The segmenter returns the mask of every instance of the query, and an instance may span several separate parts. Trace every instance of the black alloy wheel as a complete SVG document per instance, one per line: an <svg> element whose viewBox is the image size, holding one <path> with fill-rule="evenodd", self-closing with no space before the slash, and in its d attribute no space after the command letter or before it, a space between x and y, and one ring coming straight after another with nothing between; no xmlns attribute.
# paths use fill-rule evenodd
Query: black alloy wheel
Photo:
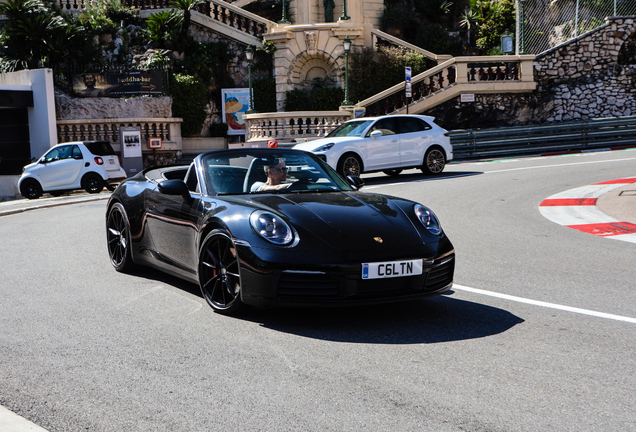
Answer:
<svg viewBox="0 0 636 432"><path fill-rule="evenodd" d="M390 176L397 176L404 170L402 169L391 169L389 170L384 170L383 173Z"/></svg>
<svg viewBox="0 0 636 432"><path fill-rule="evenodd" d="M107 239L108 251L111 262L115 269L120 272L124 272L130 269L133 265L131 254L130 229L127 216L124 207L119 203L115 203L108 212L107 223Z"/></svg>
<svg viewBox="0 0 636 432"><path fill-rule="evenodd" d="M98 193L102 191L104 186L104 180L96 174L87 174L83 180L83 187L86 192L93 194Z"/></svg>
<svg viewBox="0 0 636 432"><path fill-rule="evenodd" d="M352 153L348 153L341 157L338 163L337 171L345 178L349 176L360 177L362 170L362 164L358 156Z"/></svg>
<svg viewBox="0 0 636 432"><path fill-rule="evenodd" d="M229 234L223 230L214 230L208 234L203 243L199 256L199 281L203 297L216 312L228 315L237 313L243 306L241 298L241 282L238 252Z"/></svg>
<svg viewBox="0 0 636 432"><path fill-rule="evenodd" d="M444 153L441 149L436 147L430 149L427 151L424 159L424 163L421 168L421 170L424 174L428 174L435 175L442 173L445 167L446 161Z"/></svg>
<svg viewBox="0 0 636 432"><path fill-rule="evenodd" d="M43 195L42 189L39 183L35 180L31 179L27 179L21 184L20 191L23 196L29 199L36 199Z"/></svg>

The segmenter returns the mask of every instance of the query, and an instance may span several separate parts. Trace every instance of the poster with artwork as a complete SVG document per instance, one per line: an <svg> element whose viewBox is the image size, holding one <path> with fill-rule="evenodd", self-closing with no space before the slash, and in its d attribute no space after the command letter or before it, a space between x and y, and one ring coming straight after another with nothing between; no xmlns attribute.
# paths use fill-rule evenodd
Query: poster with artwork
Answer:
<svg viewBox="0 0 636 432"><path fill-rule="evenodd" d="M122 130L121 135L123 155L126 158L142 157L141 138L140 130Z"/></svg>
<svg viewBox="0 0 636 432"><path fill-rule="evenodd" d="M245 135L245 123L243 116L249 108L249 88L238 88L236 89L222 89L222 113L224 121L228 126L228 135Z"/></svg>

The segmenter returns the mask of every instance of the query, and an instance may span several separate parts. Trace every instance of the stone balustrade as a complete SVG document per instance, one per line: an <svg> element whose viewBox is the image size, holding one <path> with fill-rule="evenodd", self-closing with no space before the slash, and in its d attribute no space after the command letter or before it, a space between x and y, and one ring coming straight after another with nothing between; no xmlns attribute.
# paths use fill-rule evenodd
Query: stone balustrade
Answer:
<svg viewBox="0 0 636 432"><path fill-rule="evenodd" d="M353 116L352 111L300 111L296 112L259 113L243 115L246 126L246 141L255 141L276 140L289 141L307 138L320 138L325 136L345 121L350 120Z"/></svg>
<svg viewBox="0 0 636 432"><path fill-rule="evenodd" d="M115 118L112 119L57 120L57 126L58 142L87 141L102 140L109 141L116 151L120 151L120 127L140 127L142 143L148 143L148 138L162 138L162 151L180 152L182 148L181 127L182 118ZM148 153L153 151L146 145L141 148Z"/></svg>
<svg viewBox="0 0 636 432"><path fill-rule="evenodd" d="M534 54L520 56L488 56L458 57L452 58L412 78L412 97L411 104L415 103L452 86L464 85L466 92L482 93L481 87L473 85L489 83L487 92L491 93L498 90L504 92L514 91L517 83L520 91L525 90L524 84L534 82L533 67ZM365 107L367 115L381 115L391 113L399 110L406 106L405 83L402 82L372 97L357 103L356 107ZM443 102L444 98L435 98L435 103ZM433 106L425 107L419 107L418 111L422 111ZM454 96L454 92L447 93Z"/></svg>

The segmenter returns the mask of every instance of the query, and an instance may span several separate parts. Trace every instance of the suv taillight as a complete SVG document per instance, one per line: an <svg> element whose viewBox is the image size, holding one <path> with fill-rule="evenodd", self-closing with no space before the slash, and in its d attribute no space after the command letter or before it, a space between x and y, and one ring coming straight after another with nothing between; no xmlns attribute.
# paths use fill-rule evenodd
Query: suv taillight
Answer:
<svg viewBox="0 0 636 432"><path fill-rule="evenodd" d="M104 163L102 158L100 157L95 157L94 159L95 163L99 165L103 165L103 163Z"/></svg>

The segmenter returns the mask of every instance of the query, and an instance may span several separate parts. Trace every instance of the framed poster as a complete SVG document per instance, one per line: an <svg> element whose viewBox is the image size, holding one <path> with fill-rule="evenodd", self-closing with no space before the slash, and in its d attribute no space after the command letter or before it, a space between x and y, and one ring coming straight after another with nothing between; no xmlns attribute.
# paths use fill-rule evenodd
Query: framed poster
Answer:
<svg viewBox="0 0 636 432"><path fill-rule="evenodd" d="M162 143L161 138L149 138L148 141L148 147L152 149L158 149L162 147Z"/></svg>
<svg viewBox="0 0 636 432"><path fill-rule="evenodd" d="M234 89L222 89L222 113L224 121L228 126L228 135L245 135L245 124L243 116L249 108L249 88L236 88Z"/></svg>
<svg viewBox="0 0 636 432"><path fill-rule="evenodd" d="M142 157L141 138L141 133L139 128L126 128L122 127L121 134L121 145L122 153L124 158L129 158ZM127 129L138 129L136 130L125 130Z"/></svg>

